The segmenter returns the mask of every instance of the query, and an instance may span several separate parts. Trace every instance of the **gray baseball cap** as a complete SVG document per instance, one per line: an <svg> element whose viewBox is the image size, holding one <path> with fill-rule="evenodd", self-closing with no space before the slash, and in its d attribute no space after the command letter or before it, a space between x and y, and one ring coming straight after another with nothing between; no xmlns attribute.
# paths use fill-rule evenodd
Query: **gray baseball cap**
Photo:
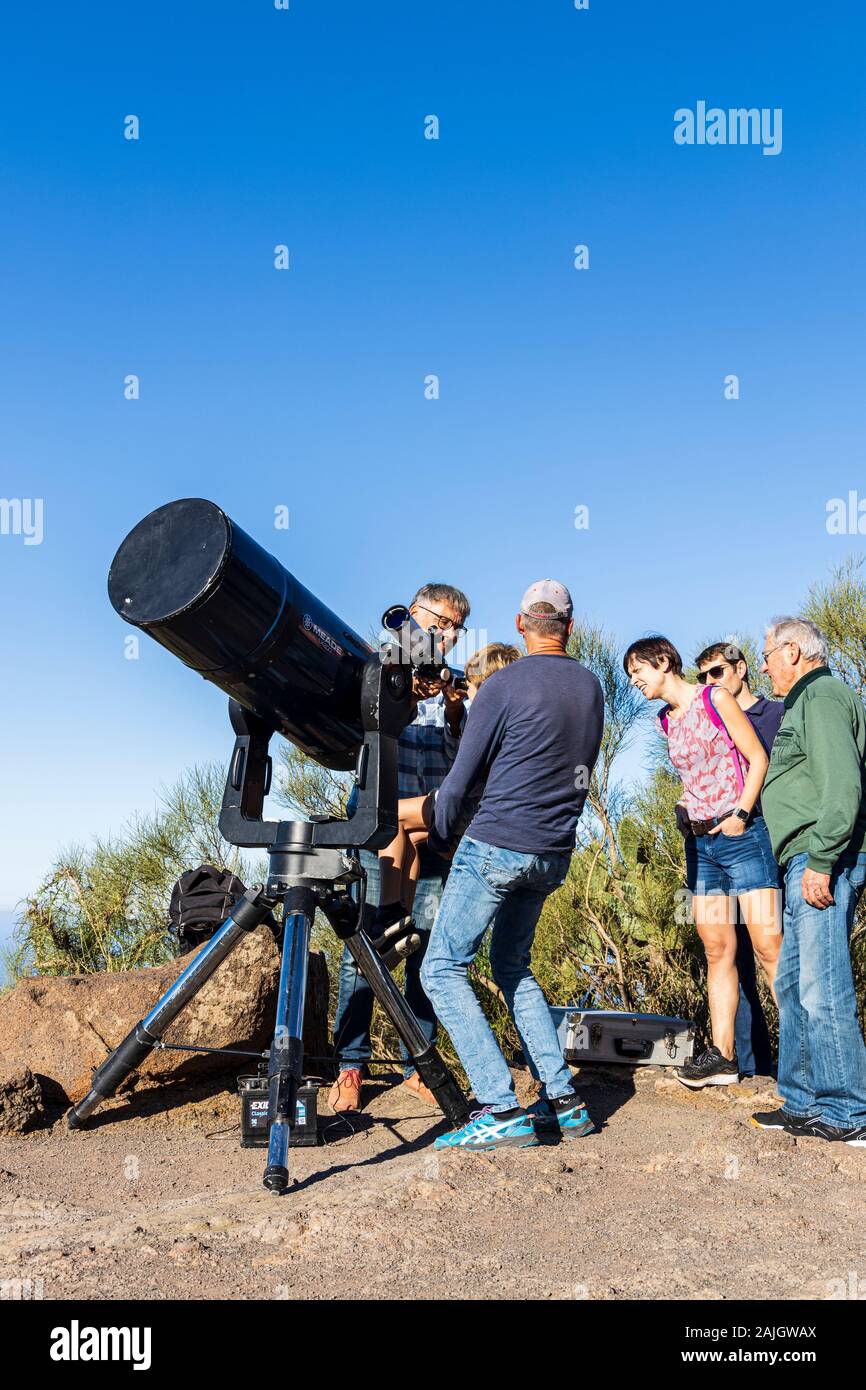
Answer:
<svg viewBox="0 0 866 1390"><path fill-rule="evenodd" d="M573 605L570 593L564 585L552 579L542 579L531 584L523 596L519 610L523 616L549 618L570 619L573 613ZM540 614L532 612L532 606L539 603L551 604L555 612Z"/></svg>

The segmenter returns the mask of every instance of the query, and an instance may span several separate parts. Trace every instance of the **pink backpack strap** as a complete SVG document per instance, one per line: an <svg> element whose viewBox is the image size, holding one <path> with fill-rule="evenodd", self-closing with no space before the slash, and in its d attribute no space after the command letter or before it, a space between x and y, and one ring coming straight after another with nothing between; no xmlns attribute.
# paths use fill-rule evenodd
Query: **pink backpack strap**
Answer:
<svg viewBox="0 0 866 1390"><path fill-rule="evenodd" d="M705 685L702 689L702 698L706 712L712 724L719 729L733 760L737 785L737 792L738 798L743 791L745 778L743 768L748 769L748 764L740 753L715 705L712 694L713 686Z"/></svg>

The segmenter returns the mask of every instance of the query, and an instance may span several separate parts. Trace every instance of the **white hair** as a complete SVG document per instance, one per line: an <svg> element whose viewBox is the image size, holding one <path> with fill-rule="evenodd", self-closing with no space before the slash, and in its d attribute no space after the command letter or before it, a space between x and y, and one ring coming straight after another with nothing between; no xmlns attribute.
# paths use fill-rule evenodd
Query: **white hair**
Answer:
<svg viewBox="0 0 866 1390"><path fill-rule="evenodd" d="M772 646L780 646L794 641L800 648L803 657L809 661L816 661L824 665L829 665L829 646L826 638L817 626L810 621L794 617L784 616L773 620L766 630Z"/></svg>

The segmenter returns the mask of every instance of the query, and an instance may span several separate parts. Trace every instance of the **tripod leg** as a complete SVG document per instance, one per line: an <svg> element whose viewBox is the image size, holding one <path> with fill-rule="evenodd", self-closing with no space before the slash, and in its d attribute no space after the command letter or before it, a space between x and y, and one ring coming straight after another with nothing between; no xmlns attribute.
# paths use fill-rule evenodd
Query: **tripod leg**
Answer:
<svg viewBox="0 0 866 1390"><path fill-rule="evenodd" d="M79 1128L103 1100L113 1095L124 1078L148 1056L169 1026L193 996L197 993L244 936L259 925L273 905L273 900L250 890L235 907L231 915L170 988L101 1065L94 1071L92 1088L85 1097L68 1112L67 1121L69 1129Z"/></svg>
<svg viewBox="0 0 866 1390"><path fill-rule="evenodd" d="M263 1181L268 1190L281 1194L288 1186L288 1149L291 1127L295 1119L297 1092L303 1076L303 1052L302 1033L310 939L316 904L315 894L308 888L298 886L290 889L285 898L281 965L274 1041L270 1052L269 1075L269 1136L268 1159Z"/></svg>
<svg viewBox="0 0 866 1390"><path fill-rule="evenodd" d="M416 1018L375 949L370 944L363 932L357 932L344 940L358 967L406 1047L421 1078L433 1093L443 1113L454 1128L463 1125L469 1117L469 1107L463 1094L433 1043L428 1042Z"/></svg>

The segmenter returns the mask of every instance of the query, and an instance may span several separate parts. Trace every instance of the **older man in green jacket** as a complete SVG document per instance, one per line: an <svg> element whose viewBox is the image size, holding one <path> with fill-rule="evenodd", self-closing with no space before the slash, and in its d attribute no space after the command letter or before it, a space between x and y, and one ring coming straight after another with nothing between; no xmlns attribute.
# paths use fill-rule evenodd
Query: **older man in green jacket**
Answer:
<svg viewBox="0 0 866 1390"><path fill-rule="evenodd" d="M761 800L775 855L785 874L784 937L776 979L780 1024L778 1085L784 1102L782 1110L756 1113L752 1118L757 1127L781 1129L791 1134L866 1147L866 1048L859 1028L849 946L856 906L866 881L866 710L852 690L830 673L827 642L814 623L785 617L768 628L763 667L770 675L775 693L784 697L785 713L773 746Z"/></svg>

